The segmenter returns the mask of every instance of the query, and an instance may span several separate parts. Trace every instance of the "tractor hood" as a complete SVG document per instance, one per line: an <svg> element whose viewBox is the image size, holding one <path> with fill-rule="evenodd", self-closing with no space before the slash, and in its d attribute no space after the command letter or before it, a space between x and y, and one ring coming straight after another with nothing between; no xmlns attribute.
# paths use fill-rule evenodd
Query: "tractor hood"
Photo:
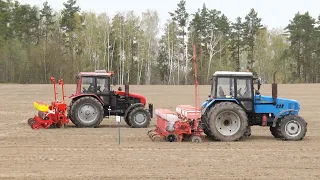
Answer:
<svg viewBox="0 0 320 180"><path fill-rule="evenodd" d="M135 93L131 93L129 92L128 96L131 97L140 99L140 102L145 105L146 103L146 98L143 96L139 94ZM122 96L125 96L125 92L123 91L114 91L114 93Z"/></svg>
<svg viewBox="0 0 320 180"><path fill-rule="evenodd" d="M292 109L297 111L298 113L300 110L300 104L297 100L284 98L277 98L276 101L276 108L283 109ZM270 96L259 95L255 95L255 104L268 104L273 103L273 98Z"/></svg>

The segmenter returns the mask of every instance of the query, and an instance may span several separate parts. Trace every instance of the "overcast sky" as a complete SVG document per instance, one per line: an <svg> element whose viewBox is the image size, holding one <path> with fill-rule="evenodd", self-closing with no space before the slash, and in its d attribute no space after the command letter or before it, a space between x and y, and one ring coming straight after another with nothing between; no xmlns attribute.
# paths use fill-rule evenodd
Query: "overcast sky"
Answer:
<svg viewBox="0 0 320 180"><path fill-rule="evenodd" d="M316 19L320 14L320 0L186 0L187 4L187 10L189 13L193 13L205 3L207 8L221 10L232 22L237 16L243 17L253 8L258 12L258 16L262 18L262 24L266 25L270 28L284 28L299 10L302 14L307 11ZM102 12L106 12L110 15L114 15L118 11L122 11L133 10L140 14L142 12L147 9L157 10L159 14L162 26L169 16L168 11L174 11L177 7L178 0L77 0L77 4L80 6L81 10L91 10L99 13ZM62 3L68 0L48 0L49 4L56 10L60 10L64 7ZM45 0L18 0L18 2L41 6Z"/></svg>

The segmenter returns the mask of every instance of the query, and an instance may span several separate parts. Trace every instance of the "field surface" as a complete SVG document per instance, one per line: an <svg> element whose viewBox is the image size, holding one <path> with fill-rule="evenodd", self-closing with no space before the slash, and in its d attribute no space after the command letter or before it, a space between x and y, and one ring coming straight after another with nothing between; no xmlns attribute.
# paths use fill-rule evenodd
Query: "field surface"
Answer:
<svg viewBox="0 0 320 180"><path fill-rule="evenodd" d="M178 143L152 142L147 135L147 130L154 129L155 119L153 119L150 127L145 129L136 129L128 128L126 124L122 122L121 131L121 144L118 145L116 122L115 118L105 119L98 129L83 129L75 128L71 122L65 129L32 130L27 123L27 119L33 116L36 112L33 106L33 101L40 100L50 103L53 98L53 90L52 85L14 85L0 84L0 179L95 179L114 179L118 180L125 179L210 179L286 179L295 180L302 179L311 180L320 178L320 84L278 85L279 96L296 99L301 102L301 115L308 121L308 131L304 141L288 142L274 139L271 135L268 127L253 127L252 136L239 142L213 142L207 141L200 144L195 144L187 142ZM183 104L194 104L194 86L130 86L130 91L143 94L147 97L147 101L153 103L155 108L167 108L174 110L176 105ZM200 102L205 100L209 91L210 86L200 86ZM262 85L261 94L271 95L271 85ZM66 85L66 92L67 96L74 92L76 85Z"/></svg>

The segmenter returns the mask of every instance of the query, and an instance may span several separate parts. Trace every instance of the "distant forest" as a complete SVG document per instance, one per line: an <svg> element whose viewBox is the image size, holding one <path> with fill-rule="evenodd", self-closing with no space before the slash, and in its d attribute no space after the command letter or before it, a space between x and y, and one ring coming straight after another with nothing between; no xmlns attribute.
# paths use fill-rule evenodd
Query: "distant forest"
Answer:
<svg viewBox="0 0 320 180"><path fill-rule="evenodd" d="M42 7L33 6L10 0L0 0L0 83L48 83L51 76L64 79L66 83L74 83L76 75L82 71L91 71L104 69L114 71L120 85L128 81L132 84L158 84L181 85L194 83L192 62L193 44L197 45L197 66L199 84L209 84L212 74L218 70L244 71L248 66L250 71L255 72L268 84L272 81L273 72L277 71L277 83L318 83L320 79L320 16L316 18L310 16L308 12L294 14L284 29L269 29L261 24L261 19L256 11L252 8L247 14L231 20L219 10L207 8L205 4L195 12L186 12L186 2L182 0L178 3L175 11L169 13L171 17L164 26L160 27L158 12L147 9L141 14L137 14L133 11L120 12L111 18L107 13L98 13L82 11L75 0L68 0L63 4L64 8L59 12L52 9L46 1ZM160 37L160 31L164 32Z"/></svg>

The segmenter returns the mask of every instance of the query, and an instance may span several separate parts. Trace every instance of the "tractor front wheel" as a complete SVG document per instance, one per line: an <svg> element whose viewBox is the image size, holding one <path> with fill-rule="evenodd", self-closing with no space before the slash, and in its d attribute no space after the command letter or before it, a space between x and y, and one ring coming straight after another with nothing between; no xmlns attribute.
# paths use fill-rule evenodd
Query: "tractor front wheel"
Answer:
<svg viewBox="0 0 320 180"><path fill-rule="evenodd" d="M279 129L279 121L281 121L280 118L278 122L277 122L275 127L274 128L271 124L270 129L270 131L273 136L275 137L273 138L281 138L282 137L280 132Z"/></svg>
<svg viewBox="0 0 320 180"><path fill-rule="evenodd" d="M224 141L235 141L241 139L246 131L248 126L248 118L244 110L238 105L234 103L230 102L220 102L222 103L218 103L211 108L208 115L209 119L209 124L212 135L213 136L219 140Z"/></svg>
<svg viewBox="0 0 320 180"><path fill-rule="evenodd" d="M73 103L70 109L70 119L71 117L73 123L78 127L98 127L102 120L103 120L104 114L103 106L102 105L96 98L88 96L86 96L78 99Z"/></svg>
<svg viewBox="0 0 320 180"><path fill-rule="evenodd" d="M307 124L305 120L301 117L296 115L291 114L286 116L279 122L279 126L278 130L284 140L288 140L293 141L302 140L306 134L307 130Z"/></svg>
<svg viewBox="0 0 320 180"><path fill-rule="evenodd" d="M136 108L135 108L129 113L127 118L129 123L127 124L131 124L131 127L136 128L145 128L149 126L151 119L151 117L150 112L142 107L138 107Z"/></svg>
<svg viewBox="0 0 320 180"><path fill-rule="evenodd" d="M129 120L129 116L128 115L125 117L125 121L127 125L131 127L132 125Z"/></svg>

